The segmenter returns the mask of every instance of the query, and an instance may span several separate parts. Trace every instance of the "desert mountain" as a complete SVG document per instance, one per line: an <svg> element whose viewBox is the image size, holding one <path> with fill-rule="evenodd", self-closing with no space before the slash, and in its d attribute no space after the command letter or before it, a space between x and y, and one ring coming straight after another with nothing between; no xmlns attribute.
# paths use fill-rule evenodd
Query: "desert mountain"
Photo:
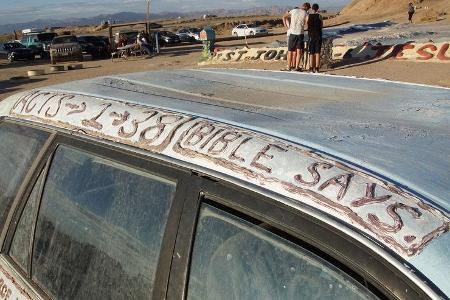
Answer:
<svg viewBox="0 0 450 300"><path fill-rule="evenodd" d="M351 21L371 20L380 19L389 19L397 21L407 21L407 15L408 3L411 2L416 6L416 14L414 17L414 22L425 22L441 20L445 22L449 22L450 6L450 0L354 0L341 11L340 18Z"/></svg>

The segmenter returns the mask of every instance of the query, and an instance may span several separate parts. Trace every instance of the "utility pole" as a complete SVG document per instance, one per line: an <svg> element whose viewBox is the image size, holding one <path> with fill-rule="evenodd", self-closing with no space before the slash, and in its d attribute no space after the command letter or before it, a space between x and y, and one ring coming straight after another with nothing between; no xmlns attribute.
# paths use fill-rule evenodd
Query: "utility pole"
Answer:
<svg viewBox="0 0 450 300"><path fill-rule="evenodd" d="M149 24L150 18L150 4L151 0L146 0L147 2L147 7L146 24L146 28L147 34L150 34L150 22Z"/></svg>

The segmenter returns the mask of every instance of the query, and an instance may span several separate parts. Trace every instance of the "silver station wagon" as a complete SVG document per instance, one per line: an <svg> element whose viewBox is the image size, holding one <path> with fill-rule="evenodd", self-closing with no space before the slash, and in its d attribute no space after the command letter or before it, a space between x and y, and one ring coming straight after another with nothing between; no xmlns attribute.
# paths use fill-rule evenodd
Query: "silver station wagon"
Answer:
<svg viewBox="0 0 450 300"><path fill-rule="evenodd" d="M450 292L450 91L444 88L333 76L246 70L204 69L130 74L97 78L28 91L8 98L0 103L0 293L1 299L393 299L448 299Z"/></svg>

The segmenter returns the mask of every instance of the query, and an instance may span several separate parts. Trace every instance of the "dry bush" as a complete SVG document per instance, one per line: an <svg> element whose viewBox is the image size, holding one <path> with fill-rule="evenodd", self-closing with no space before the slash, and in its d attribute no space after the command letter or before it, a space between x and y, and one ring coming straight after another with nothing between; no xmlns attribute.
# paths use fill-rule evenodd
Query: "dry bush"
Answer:
<svg viewBox="0 0 450 300"><path fill-rule="evenodd" d="M0 35L0 42L5 42L10 41L15 39L15 38L14 34L10 33L11 34L4 34Z"/></svg>
<svg viewBox="0 0 450 300"><path fill-rule="evenodd" d="M424 14L420 19L421 22L432 22L437 20L441 16L440 13L441 12L438 12L432 8L427 10L426 10Z"/></svg>

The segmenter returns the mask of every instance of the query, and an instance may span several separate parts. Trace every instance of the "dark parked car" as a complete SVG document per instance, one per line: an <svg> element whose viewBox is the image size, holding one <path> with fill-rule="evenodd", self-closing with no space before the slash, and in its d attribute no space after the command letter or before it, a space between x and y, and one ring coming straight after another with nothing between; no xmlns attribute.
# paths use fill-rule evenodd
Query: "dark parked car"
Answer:
<svg viewBox="0 0 450 300"><path fill-rule="evenodd" d="M91 54L93 58L105 58L109 57L110 53L109 48L102 36L80 36L77 38L80 45L83 53Z"/></svg>
<svg viewBox="0 0 450 300"><path fill-rule="evenodd" d="M22 44L18 42L9 42L1 44L0 45L0 58L7 59L11 62L13 61L20 60L33 60L35 57L35 51L32 49L26 47Z"/></svg>
<svg viewBox="0 0 450 300"><path fill-rule="evenodd" d="M176 44L181 42L179 36L172 32L166 31L162 31L158 32L158 40L161 45L163 45Z"/></svg>
<svg viewBox="0 0 450 300"><path fill-rule="evenodd" d="M50 57L49 50L50 52L50 46L52 42L52 41L57 35L56 33L52 32L45 32L41 33L32 33L26 34L22 37L21 42L25 46L34 50L36 54L41 55L41 57L48 58Z"/></svg>
<svg viewBox="0 0 450 300"><path fill-rule="evenodd" d="M51 63L55 64L60 61L83 61L83 56L82 52L81 47L76 37L72 35L66 35L64 36L59 36L53 39L50 49Z"/></svg>
<svg viewBox="0 0 450 300"><path fill-rule="evenodd" d="M194 42L198 40L199 40L199 35L201 31L201 29L197 28L182 28L177 31L177 35L178 35L181 41L186 42Z"/></svg>

